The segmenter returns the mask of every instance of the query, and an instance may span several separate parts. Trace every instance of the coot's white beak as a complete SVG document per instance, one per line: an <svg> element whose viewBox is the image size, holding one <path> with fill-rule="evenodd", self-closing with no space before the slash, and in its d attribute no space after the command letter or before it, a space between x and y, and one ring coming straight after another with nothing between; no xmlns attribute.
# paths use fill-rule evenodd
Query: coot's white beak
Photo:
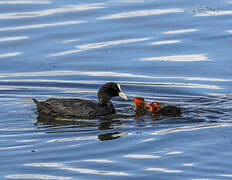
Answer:
<svg viewBox="0 0 232 180"><path fill-rule="evenodd" d="M127 96L121 91L120 93L119 91L119 95L122 99L127 100L128 100Z"/></svg>
<svg viewBox="0 0 232 180"><path fill-rule="evenodd" d="M127 96L123 93L119 84L117 84L119 91L120 91L119 94L120 97L125 100L128 100Z"/></svg>

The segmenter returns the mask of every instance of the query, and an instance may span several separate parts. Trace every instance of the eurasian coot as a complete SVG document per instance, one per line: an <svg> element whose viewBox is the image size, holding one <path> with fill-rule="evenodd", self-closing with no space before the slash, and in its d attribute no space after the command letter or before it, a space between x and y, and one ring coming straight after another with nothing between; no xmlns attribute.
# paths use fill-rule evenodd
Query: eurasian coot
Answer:
<svg viewBox="0 0 232 180"><path fill-rule="evenodd" d="M119 84L112 82L110 82L105 84L99 89L98 94L98 101L100 102L95 102L87 100L75 98L69 99L59 99L51 98L45 101L39 102L37 100L33 99L33 100L37 106L38 112L39 112L39 116L51 117L56 118L91 118L99 116L102 116L115 113L115 109L113 105L110 100L111 100L111 98L115 96L119 96L123 99L127 100L127 96L123 93Z"/></svg>

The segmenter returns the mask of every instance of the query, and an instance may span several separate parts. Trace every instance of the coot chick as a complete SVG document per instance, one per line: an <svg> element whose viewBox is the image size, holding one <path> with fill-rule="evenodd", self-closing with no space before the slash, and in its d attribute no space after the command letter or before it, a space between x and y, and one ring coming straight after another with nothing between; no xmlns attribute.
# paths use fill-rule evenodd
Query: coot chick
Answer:
<svg viewBox="0 0 232 180"><path fill-rule="evenodd" d="M159 113L160 111L163 107L159 102L154 102L150 103L148 107L149 107L149 112L154 113Z"/></svg>
<svg viewBox="0 0 232 180"><path fill-rule="evenodd" d="M98 94L98 103L87 100L77 98L67 99L59 99L51 98L45 101L39 102L37 100L33 99L33 100L37 106L38 111L40 117L63 118L91 118L99 116L102 116L115 113L115 109L113 105L110 101L112 97L119 96L123 99L127 100L127 96L123 93L119 84L111 82L105 84L99 89Z"/></svg>
<svg viewBox="0 0 232 180"><path fill-rule="evenodd" d="M181 109L179 107L171 105L163 105L158 102L153 102L148 105L146 103L143 97L135 97L134 99L135 113L137 116L141 116L147 114L153 114L167 116L179 116L181 113Z"/></svg>
<svg viewBox="0 0 232 180"><path fill-rule="evenodd" d="M149 111L154 114L159 114L167 116L177 116L181 115L181 109L179 107L171 105L163 105L157 102L151 102L153 103L149 104Z"/></svg>
<svg viewBox="0 0 232 180"><path fill-rule="evenodd" d="M133 98L135 109L135 113L138 117L139 116L143 115L149 112L147 106L147 105L143 97L136 97L134 98Z"/></svg>

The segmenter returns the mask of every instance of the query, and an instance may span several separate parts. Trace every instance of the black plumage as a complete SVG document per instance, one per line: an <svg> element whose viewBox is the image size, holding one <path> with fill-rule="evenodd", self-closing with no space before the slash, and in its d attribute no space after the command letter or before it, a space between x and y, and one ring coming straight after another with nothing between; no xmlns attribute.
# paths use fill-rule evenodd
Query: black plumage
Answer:
<svg viewBox="0 0 232 180"><path fill-rule="evenodd" d="M102 116L115 113L115 109L111 101L110 101L112 97L117 96L119 96L123 98L123 99L127 99L126 95L123 93L121 89L119 84L111 82L105 84L99 89L98 94L98 101L100 102L93 102L93 101L76 98L68 99L59 99L51 98L45 101L40 102L34 99L33 100L37 106L38 111L40 116L47 116L55 118L59 117L60 118L90 118L100 116Z"/></svg>
<svg viewBox="0 0 232 180"><path fill-rule="evenodd" d="M166 105L162 107L159 113L162 115L169 116L177 116L181 115L181 109L179 107L171 105Z"/></svg>

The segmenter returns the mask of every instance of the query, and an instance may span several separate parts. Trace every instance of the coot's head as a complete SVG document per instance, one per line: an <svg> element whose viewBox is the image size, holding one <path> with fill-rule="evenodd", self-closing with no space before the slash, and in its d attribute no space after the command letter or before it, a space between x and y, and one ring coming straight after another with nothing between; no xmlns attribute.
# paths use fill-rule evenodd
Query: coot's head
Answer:
<svg viewBox="0 0 232 180"><path fill-rule="evenodd" d="M120 96L122 99L127 100L127 96L123 93L119 84L118 83L110 82L105 84L99 89L98 94L98 100L101 105L107 105L111 98L116 96Z"/></svg>
<svg viewBox="0 0 232 180"><path fill-rule="evenodd" d="M156 102L151 102L153 103L149 104L149 111L153 113L157 113L161 110L162 106L160 103Z"/></svg>
<svg viewBox="0 0 232 180"><path fill-rule="evenodd" d="M136 110L146 110L147 109L147 105L143 97L136 97L132 100L134 101L134 105Z"/></svg>

